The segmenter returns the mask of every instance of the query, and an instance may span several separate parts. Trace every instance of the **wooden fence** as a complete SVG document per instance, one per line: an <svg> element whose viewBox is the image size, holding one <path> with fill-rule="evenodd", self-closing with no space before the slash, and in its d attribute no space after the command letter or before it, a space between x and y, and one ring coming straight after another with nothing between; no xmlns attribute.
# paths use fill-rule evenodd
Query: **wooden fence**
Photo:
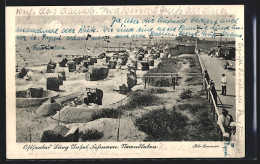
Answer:
<svg viewBox="0 0 260 164"><path fill-rule="evenodd" d="M178 73L149 73L148 75L144 75L144 79L145 83L144 88L145 90L147 85L149 86L149 85L151 78L170 78L171 80L173 89L175 89L177 84L178 84L177 82L177 78L181 76L178 75ZM186 73L186 75L202 75L202 73Z"/></svg>
<svg viewBox="0 0 260 164"><path fill-rule="evenodd" d="M144 76L144 80L145 84L144 83L144 88L145 90L147 85L149 86L151 78L159 78L157 77L164 78L170 78L171 80L173 89L175 89L177 83L177 79L178 75L177 73L149 73L149 74Z"/></svg>
<svg viewBox="0 0 260 164"><path fill-rule="evenodd" d="M213 114L213 120L217 121L220 114L219 115L219 111L213 95L212 91L207 88L209 88L209 84L207 80L203 77L203 81L204 89L206 92L206 97L209 101L209 102L211 105L211 111ZM206 67L203 61L198 54L197 54L201 67L202 74L206 69ZM217 94L217 98L220 102L222 107L223 107L223 105L221 101L221 100Z"/></svg>
<svg viewBox="0 0 260 164"><path fill-rule="evenodd" d="M203 82L204 88L206 92L206 98L207 98L209 102L211 107L210 106L211 111L213 114L213 119L214 121L218 121L219 114L220 116L219 110L214 98L212 91L207 88L209 88L209 84L207 80L203 76ZM203 74L204 70L206 70L206 67L203 61L198 54L197 54L200 64L202 69L201 70ZM216 96L220 103L222 108L223 108L223 104L220 98L217 93L217 95ZM223 138L223 136L220 137Z"/></svg>
<svg viewBox="0 0 260 164"><path fill-rule="evenodd" d="M206 96L209 102L211 107L210 106L211 111L213 114L213 120L216 121L218 120L219 114L218 108L216 103L215 100L215 99L211 90L207 88L209 88L208 80L207 82L206 78L203 78L204 82L203 81L205 92L206 90Z"/></svg>

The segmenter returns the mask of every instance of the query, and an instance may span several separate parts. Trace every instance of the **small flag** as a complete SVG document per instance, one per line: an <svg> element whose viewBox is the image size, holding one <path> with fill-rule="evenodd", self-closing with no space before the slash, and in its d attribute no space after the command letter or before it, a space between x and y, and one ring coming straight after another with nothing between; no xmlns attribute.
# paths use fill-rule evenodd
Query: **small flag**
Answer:
<svg viewBox="0 0 260 164"><path fill-rule="evenodd" d="M89 34L88 33L87 38L91 38L91 35Z"/></svg>

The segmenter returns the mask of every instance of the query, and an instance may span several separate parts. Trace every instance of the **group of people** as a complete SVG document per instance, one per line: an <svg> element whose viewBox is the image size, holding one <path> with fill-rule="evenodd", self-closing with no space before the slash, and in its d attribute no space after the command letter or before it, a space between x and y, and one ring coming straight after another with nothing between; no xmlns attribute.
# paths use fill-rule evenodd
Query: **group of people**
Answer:
<svg viewBox="0 0 260 164"><path fill-rule="evenodd" d="M228 110L223 107L222 110L222 116L221 114L218 118L218 128L217 130L220 135L220 140L223 140L230 141L234 140L236 131L236 125L231 115L229 114ZM217 107L217 92L215 88L215 84L213 80L211 79L210 78L208 73L205 69L203 77L207 83L209 85L206 85L208 90L210 90L213 96L214 101ZM226 95L226 91L227 79L224 73L222 76L220 82L222 89L220 96L221 95Z"/></svg>
<svg viewBox="0 0 260 164"><path fill-rule="evenodd" d="M218 59L220 56L219 51L216 49L212 49L214 50L210 51L209 56L213 57L215 55Z"/></svg>

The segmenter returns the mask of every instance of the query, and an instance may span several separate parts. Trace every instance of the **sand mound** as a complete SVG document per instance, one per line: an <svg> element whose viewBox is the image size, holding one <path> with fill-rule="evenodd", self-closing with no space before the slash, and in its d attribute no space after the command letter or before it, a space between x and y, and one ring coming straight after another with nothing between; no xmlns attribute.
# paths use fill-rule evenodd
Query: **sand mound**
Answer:
<svg viewBox="0 0 260 164"><path fill-rule="evenodd" d="M60 111L60 114L58 113L55 114L52 118L56 120L59 120L59 114L60 116L60 121L66 122L69 123L80 123L87 122L91 121L91 117L93 113L99 110L101 110L100 108L82 107L72 107L68 106L64 108Z"/></svg>
<svg viewBox="0 0 260 164"><path fill-rule="evenodd" d="M56 102L52 103L49 101L48 101L44 103L34 112L37 114L43 116L47 116L52 115L58 111L62 108L61 104Z"/></svg>
<svg viewBox="0 0 260 164"><path fill-rule="evenodd" d="M45 65L43 66L34 66L28 67L28 71L29 70L33 72L38 72L43 71L41 72L46 72L47 66Z"/></svg>
<svg viewBox="0 0 260 164"><path fill-rule="evenodd" d="M49 99L52 99L58 97L58 94L56 92L48 90L44 90L41 98L25 98L21 96L21 97L16 97L16 105L17 107L21 107L38 106L40 105ZM21 94L25 95L26 94L26 90L21 90L23 91L16 91L19 92L24 92L22 93L18 93L21 95Z"/></svg>
<svg viewBox="0 0 260 164"><path fill-rule="evenodd" d="M47 98L30 98L24 99L26 98L20 99L22 98L16 98L16 107L27 107L34 106L38 106L45 102L47 100L49 99Z"/></svg>
<svg viewBox="0 0 260 164"><path fill-rule="evenodd" d="M16 81L16 86L23 86L32 85L32 82L30 81L24 80L26 79L16 78L15 83Z"/></svg>
<svg viewBox="0 0 260 164"><path fill-rule="evenodd" d="M97 120L96 120L86 123L78 123L68 124L67 127L72 127L76 126L79 127L79 130L84 132L88 130L89 129L95 129L101 132L103 132L104 136L98 141L116 141L117 139L118 125L118 119L106 118L102 118ZM119 140L122 141L132 141L130 142L137 141L142 141L145 139L146 135L146 134L140 131L136 128L132 119L128 118L122 118L120 122L120 127Z"/></svg>

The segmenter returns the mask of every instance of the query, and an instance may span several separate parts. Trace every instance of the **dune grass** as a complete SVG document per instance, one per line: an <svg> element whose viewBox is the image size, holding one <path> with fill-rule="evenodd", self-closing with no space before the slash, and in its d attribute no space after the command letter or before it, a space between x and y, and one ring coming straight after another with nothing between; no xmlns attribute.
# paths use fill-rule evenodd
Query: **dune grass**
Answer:
<svg viewBox="0 0 260 164"><path fill-rule="evenodd" d="M201 68L198 57L196 56L198 55L194 55L186 57L181 57L181 58L186 60L189 64L189 68L187 69L187 73L201 73Z"/></svg>
<svg viewBox="0 0 260 164"><path fill-rule="evenodd" d="M163 88L150 88L146 90L148 91L147 92L154 94L161 94L169 92L165 89Z"/></svg>
<svg viewBox="0 0 260 164"><path fill-rule="evenodd" d="M212 114L209 109L210 109L206 99L203 98L198 95L194 95L188 100L182 100L181 104L173 106L173 108L171 109L160 108L149 112L143 115L135 120L135 126L141 131L145 132L147 135L146 141L217 141L218 137L217 130L217 126L216 122L212 118Z"/></svg>
<svg viewBox="0 0 260 164"><path fill-rule="evenodd" d="M163 58L161 62L160 62L156 68L151 69L147 71L145 75L150 75L154 73L177 73L177 71L181 68L183 59L179 58ZM172 85L172 83L171 78L165 78L160 77L156 78L150 78L149 81L149 85L159 87L168 87Z"/></svg>
<svg viewBox="0 0 260 164"><path fill-rule="evenodd" d="M141 132L142 131L144 132L149 136L145 139L148 141L179 141L183 140L183 136L185 136L185 132L182 130L187 126L188 122L188 118L179 112L173 109L174 110L168 110L164 108L160 108L149 112L140 117L135 120L135 124Z"/></svg>
<svg viewBox="0 0 260 164"><path fill-rule="evenodd" d="M190 89L186 89L186 91L184 88L183 90L180 94L179 97L182 99L187 99L191 98L192 94L192 91Z"/></svg>
<svg viewBox="0 0 260 164"><path fill-rule="evenodd" d="M120 114L120 111L116 109L112 108L105 108L100 111L94 112L91 117L92 121L97 119L104 118L117 118L123 113L121 112Z"/></svg>
<svg viewBox="0 0 260 164"><path fill-rule="evenodd" d="M207 101L207 99L200 97L202 96L197 95L193 95L189 100L189 101L182 100L182 104L177 105L176 108L181 111L185 111L189 113L189 124L185 127L184 131L186 131L186 133L185 140L192 141L216 141L218 136L217 131L217 125L216 121L213 120L213 115L210 110L210 106Z"/></svg>
<svg viewBox="0 0 260 164"><path fill-rule="evenodd" d="M188 86L193 86L191 85L195 86L199 85L203 85L202 79L203 77L202 73L201 75L190 75L190 77L189 77L184 81L186 82Z"/></svg>
<svg viewBox="0 0 260 164"><path fill-rule="evenodd" d="M161 98L157 96L153 93L151 93L156 91L150 91L150 92L146 90L141 90L137 89L139 90L134 91L128 98L125 104L122 106L123 110L132 110L136 108L149 106L158 105L158 103L161 103Z"/></svg>
<svg viewBox="0 0 260 164"><path fill-rule="evenodd" d="M84 141L88 141L97 140L101 139L103 136L103 132L101 132L95 129L90 129L86 130L81 136L81 139Z"/></svg>

